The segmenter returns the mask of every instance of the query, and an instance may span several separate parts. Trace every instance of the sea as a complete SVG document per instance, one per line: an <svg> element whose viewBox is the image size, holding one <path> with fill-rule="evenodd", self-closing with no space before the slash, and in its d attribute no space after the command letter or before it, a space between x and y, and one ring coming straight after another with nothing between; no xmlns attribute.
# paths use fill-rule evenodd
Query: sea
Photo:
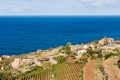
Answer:
<svg viewBox="0 0 120 80"><path fill-rule="evenodd" d="M3 55L14 55L25 54L36 51L36 50L40 49L45 50L50 48L54 48L59 46L63 46L66 45L67 42L71 42L73 45L78 44L85 44L90 42L94 40L99 40L102 38L107 37L111 37L117 40L119 40L120 38L120 16L0 16L0 56Z"/></svg>

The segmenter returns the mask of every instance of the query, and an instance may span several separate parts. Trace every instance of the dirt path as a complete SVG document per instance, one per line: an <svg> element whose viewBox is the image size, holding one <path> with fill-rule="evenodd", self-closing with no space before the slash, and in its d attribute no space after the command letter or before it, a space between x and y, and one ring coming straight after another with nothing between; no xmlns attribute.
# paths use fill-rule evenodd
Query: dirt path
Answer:
<svg viewBox="0 0 120 80"><path fill-rule="evenodd" d="M120 71L117 66L117 65L114 64L117 62L117 59L108 59L104 61L103 65L105 69L105 70L108 74L108 79L111 80L120 80Z"/></svg>
<svg viewBox="0 0 120 80"><path fill-rule="evenodd" d="M89 61L84 70L84 80L94 80L94 68L97 61L95 60L89 60Z"/></svg>

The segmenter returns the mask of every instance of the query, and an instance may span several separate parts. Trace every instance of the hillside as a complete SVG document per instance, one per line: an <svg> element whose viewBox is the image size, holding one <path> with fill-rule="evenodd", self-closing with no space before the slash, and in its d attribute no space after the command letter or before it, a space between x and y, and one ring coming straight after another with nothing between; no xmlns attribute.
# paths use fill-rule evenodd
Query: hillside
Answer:
<svg viewBox="0 0 120 80"><path fill-rule="evenodd" d="M120 72L120 41L117 41L112 38L104 38L100 40L91 41L93 42L86 44L81 44L73 45L69 42L65 45L67 46L60 46L56 48L52 48L45 50L38 50L35 52L34 52L27 54L15 55L11 56L7 55L4 55L0 57L0 80L91 80L120 80L119 74Z"/></svg>

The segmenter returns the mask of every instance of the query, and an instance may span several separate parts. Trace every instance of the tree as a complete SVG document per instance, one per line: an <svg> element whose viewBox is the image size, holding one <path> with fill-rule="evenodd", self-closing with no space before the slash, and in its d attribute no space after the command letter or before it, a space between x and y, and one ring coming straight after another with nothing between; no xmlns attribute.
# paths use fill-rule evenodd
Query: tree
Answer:
<svg viewBox="0 0 120 80"><path fill-rule="evenodd" d="M88 61L89 55L86 53L85 52L79 60L79 63L82 63L84 66Z"/></svg>
<svg viewBox="0 0 120 80"><path fill-rule="evenodd" d="M70 56L72 59L75 59L75 54L73 53L71 53Z"/></svg>
<svg viewBox="0 0 120 80"><path fill-rule="evenodd" d="M70 46L71 44L69 41L65 47L66 54L70 55L72 53L71 50Z"/></svg>
<svg viewBox="0 0 120 80"><path fill-rule="evenodd" d="M93 56L94 52L95 53L90 46L87 50L87 53L91 56Z"/></svg>

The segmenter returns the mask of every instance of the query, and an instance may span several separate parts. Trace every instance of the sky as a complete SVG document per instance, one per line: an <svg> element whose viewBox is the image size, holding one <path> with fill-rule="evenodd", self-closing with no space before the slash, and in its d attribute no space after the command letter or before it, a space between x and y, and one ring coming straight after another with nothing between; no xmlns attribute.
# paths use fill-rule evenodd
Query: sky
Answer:
<svg viewBox="0 0 120 80"><path fill-rule="evenodd" d="M120 0L0 0L0 15L120 15Z"/></svg>

